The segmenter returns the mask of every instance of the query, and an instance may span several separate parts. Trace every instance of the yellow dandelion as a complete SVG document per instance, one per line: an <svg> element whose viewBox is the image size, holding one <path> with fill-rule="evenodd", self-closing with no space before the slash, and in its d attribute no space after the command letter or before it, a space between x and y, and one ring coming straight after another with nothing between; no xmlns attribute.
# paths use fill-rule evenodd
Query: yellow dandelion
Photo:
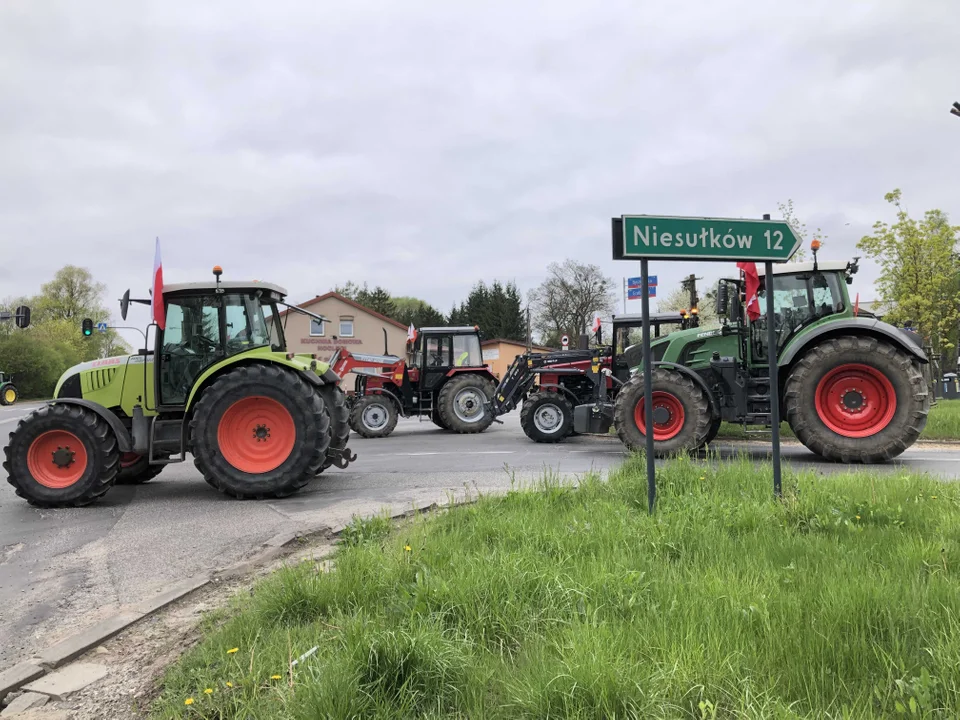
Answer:
<svg viewBox="0 0 960 720"><path fill-rule="evenodd" d="M855 516L857 520L861 519L861 516L859 515L857 515Z"/></svg>
<svg viewBox="0 0 960 720"><path fill-rule="evenodd" d="M239 649L238 647L236 647L229 649L227 652L227 654L232 654L237 653Z"/></svg>
<svg viewBox="0 0 960 720"><path fill-rule="evenodd" d="M272 680L278 680L282 679L282 676L277 674L273 675L271 677Z"/></svg>
<svg viewBox="0 0 960 720"><path fill-rule="evenodd" d="M937 499L937 496L931 496L931 499Z"/></svg>
<svg viewBox="0 0 960 720"><path fill-rule="evenodd" d="M193 704L194 703L194 699L192 698L187 698L186 700L185 698L184 704L188 706Z"/></svg>
<svg viewBox="0 0 960 720"><path fill-rule="evenodd" d="M213 689L211 688L206 688L204 691L205 694L209 695L213 693Z"/></svg>
<svg viewBox="0 0 960 720"><path fill-rule="evenodd" d="M404 549L407 552L411 552L412 550L411 546L410 545L406 545L405 544Z"/></svg>
<svg viewBox="0 0 960 720"><path fill-rule="evenodd" d="M706 480L705 479L705 476L700 476L699 480L702 481Z"/></svg>
<svg viewBox="0 0 960 720"><path fill-rule="evenodd" d="M233 683L228 681L225 683L227 687L231 688L233 687Z"/></svg>

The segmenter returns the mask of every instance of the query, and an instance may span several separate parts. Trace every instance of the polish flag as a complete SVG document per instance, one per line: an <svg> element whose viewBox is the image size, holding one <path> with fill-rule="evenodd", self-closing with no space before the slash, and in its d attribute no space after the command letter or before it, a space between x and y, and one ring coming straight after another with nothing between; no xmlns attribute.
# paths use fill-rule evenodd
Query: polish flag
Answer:
<svg viewBox="0 0 960 720"><path fill-rule="evenodd" d="M162 331L165 327L165 312L162 294L163 288L163 283L162 266L159 242L159 237L156 241L155 258L153 274L153 287L151 301L151 311L153 320Z"/></svg>
<svg viewBox="0 0 960 720"><path fill-rule="evenodd" d="M412 323L411 323L408 329L408 333L407 338L408 342L414 342L416 334L415 329Z"/></svg>
<svg viewBox="0 0 960 720"><path fill-rule="evenodd" d="M737 267L743 271L745 276L746 304L746 309L748 318L751 322L757 320L761 315L758 293L760 283L756 263L752 262L738 262Z"/></svg>
<svg viewBox="0 0 960 720"><path fill-rule="evenodd" d="M593 332L596 333L601 327L601 319L598 317L596 317L592 328Z"/></svg>

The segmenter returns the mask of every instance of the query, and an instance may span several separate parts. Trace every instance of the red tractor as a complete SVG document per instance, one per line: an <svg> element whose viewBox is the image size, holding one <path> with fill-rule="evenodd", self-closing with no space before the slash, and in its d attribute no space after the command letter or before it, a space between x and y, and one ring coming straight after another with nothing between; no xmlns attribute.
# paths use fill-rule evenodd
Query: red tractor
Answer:
<svg viewBox="0 0 960 720"><path fill-rule="evenodd" d="M407 344L407 356L355 354L339 347L329 362L333 370L341 379L350 372L356 375L354 392L347 397L350 408L350 427L361 436L368 438L386 437L395 429L399 417L428 417L439 427L459 433L480 433L495 420L488 403L493 399L496 383L492 370L483 362L478 327L429 327L420 329Z"/></svg>

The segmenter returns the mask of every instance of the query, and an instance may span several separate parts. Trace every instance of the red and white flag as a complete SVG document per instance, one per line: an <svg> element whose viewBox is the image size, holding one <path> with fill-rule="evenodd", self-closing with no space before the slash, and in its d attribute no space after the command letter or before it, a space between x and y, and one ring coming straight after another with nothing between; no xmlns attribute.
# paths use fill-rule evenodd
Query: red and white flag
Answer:
<svg viewBox="0 0 960 720"><path fill-rule="evenodd" d="M162 331L165 327L165 312L162 294L163 288L163 283L162 266L159 242L159 237L156 241L155 258L153 274L153 287L151 301L151 311L153 320Z"/></svg>
<svg viewBox="0 0 960 720"><path fill-rule="evenodd" d="M752 262L738 262L737 267L743 271L745 276L746 308L748 318L751 322L757 320L761 315L758 293L760 283L756 263Z"/></svg>
<svg viewBox="0 0 960 720"><path fill-rule="evenodd" d="M592 328L593 332L596 333L601 327L601 319L598 317L596 317Z"/></svg>
<svg viewBox="0 0 960 720"><path fill-rule="evenodd" d="M415 329L413 324L411 323L408 329L408 333L407 338L408 342L414 342L416 334Z"/></svg>

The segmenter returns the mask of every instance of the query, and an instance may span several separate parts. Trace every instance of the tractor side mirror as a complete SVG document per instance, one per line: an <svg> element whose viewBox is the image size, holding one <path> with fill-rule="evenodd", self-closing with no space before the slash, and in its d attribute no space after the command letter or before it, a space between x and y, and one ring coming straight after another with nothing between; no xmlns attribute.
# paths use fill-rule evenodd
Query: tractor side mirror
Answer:
<svg viewBox="0 0 960 720"><path fill-rule="evenodd" d="M717 317L721 318L726 317L729 303L729 290L727 282L719 281L716 296L716 311Z"/></svg>
<svg viewBox="0 0 960 720"><path fill-rule="evenodd" d="M93 331L93 322L90 318L86 318L82 320L82 333L84 337L88 337L92 335Z"/></svg>
<svg viewBox="0 0 960 720"><path fill-rule="evenodd" d="M130 299L130 291L131 290L127 289L120 300L121 317L124 321L126 320L129 307Z"/></svg>
<svg viewBox="0 0 960 720"><path fill-rule="evenodd" d="M31 309L27 306L18 306L15 311L15 323L18 328L23 329L30 325Z"/></svg>

